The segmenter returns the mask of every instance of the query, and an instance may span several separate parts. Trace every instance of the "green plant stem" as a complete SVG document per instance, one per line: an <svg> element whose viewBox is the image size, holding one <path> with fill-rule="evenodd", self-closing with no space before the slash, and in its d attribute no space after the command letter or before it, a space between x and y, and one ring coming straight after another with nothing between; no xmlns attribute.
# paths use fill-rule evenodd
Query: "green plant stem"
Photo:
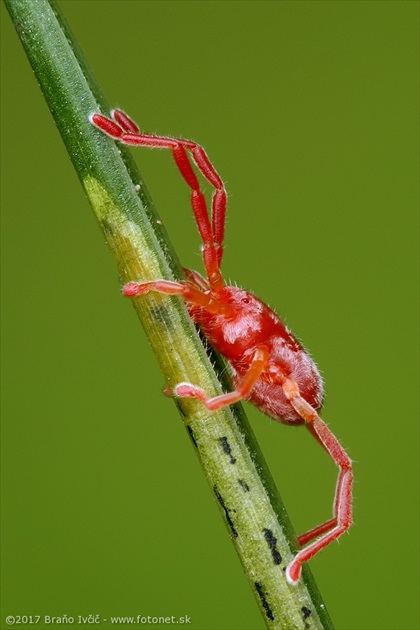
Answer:
<svg viewBox="0 0 420 630"><path fill-rule="evenodd" d="M58 8L47 0L4 0L43 93L116 262L122 282L133 280L174 279L182 277L182 272L141 178L127 151L96 130L87 119L93 111L107 112L108 108ZM304 566L303 577L297 586L291 586L286 582L284 570L296 550L296 540L287 515L249 426L239 406L211 413L195 400L176 401L209 483L213 490L267 626L274 629L332 628L332 624L308 568ZM133 300L134 306L152 345L169 387L181 381L190 381L201 386L211 395L221 394L221 385L182 301L157 294Z"/></svg>

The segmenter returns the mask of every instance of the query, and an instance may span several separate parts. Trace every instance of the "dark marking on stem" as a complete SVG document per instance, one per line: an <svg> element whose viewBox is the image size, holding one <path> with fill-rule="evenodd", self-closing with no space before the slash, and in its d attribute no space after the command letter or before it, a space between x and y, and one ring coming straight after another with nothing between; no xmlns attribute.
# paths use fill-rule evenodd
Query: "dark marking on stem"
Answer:
<svg viewBox="0 0 420 630"><path fill-rule="evenodd" d="M309 617L312 613L312 611L306 607L304 605L301 609L304 617L305 619Z"/></svg>
<svg viewBox="0 0 420 630"><path fill-rule="evenodd" d="M276 545L277 543L277 539L271 530L266 527L263 531L265 539L271 552L274 564L278 565L281 564L282 559L281 555L278 550Z"/></svg>
<svg viewBox="0 0 420 630"><path fill-rule="evenodd" d="M229 460L231 464L235 464L237 459L233 457L231 448L230 444L229 444L226 436L224 436L219 438L219 441L222 447L224 453L228 455L230 459Z"/></svg>
<svg viewBox="0 0 420 630"><path fill-rule="evenodd" d="M274 615L269 605L263 590L262 584L259 582L254 582L254 584L259 596L263 607L265 611L266 615L268 619L273 620L275 619Z"/></svg>
<svg viewBox="0 0 420 630"><path fill-rule="evenodd" d="M312 611L305 606L302 606L301 611L302 609L303 617L303 618L305 622L305 629L309 629L311 627L309 623L306 621L310 616L312 613Z"/></svg>
<svg viewBox="0 0 420 630"><path fill-rule="evenodd" d="M226 505L223 499L218 490L217 486L214 486L214 492L216 497L224 511L226 519L231 531L233 537L238 537L238 533L230 516L229 510Z"/></svg>
<svg viewBox="0 0 420 630"><path fill-rule="evenodd" d="M246 482L242 479L238 479L238 481L240 485L245 492L249 492L250 490L250 488Z"/></svg>
<svg viewBox="0 0 420 630"><path fill-rule="evenodd" d="M158 322L163 325L170 331L173 327L173 323L169 314L167 307L164 305L160 305L152 308L150 312L151 316Z"/></svg>
<svg viewBox="0 0 420 630"><path fill-rule="evenodd" d="M193 444L196 448L198 447L194 432L191 426L190 425L186 425L187 430L190 436L191 440Z"/></svg>

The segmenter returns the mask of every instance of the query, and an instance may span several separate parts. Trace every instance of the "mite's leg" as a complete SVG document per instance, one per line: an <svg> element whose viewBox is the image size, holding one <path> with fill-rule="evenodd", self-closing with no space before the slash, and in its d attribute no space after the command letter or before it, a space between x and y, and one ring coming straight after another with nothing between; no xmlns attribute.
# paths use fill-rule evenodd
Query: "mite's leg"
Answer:
<svg viewBox="0 0 420 630"><path fill-rule="evenodd" d="M148 135L141 133L137 125L122 110L114 110L113 115L115 122L97 114L90 115L90 119L93 124L113 138L129 145L146 146L153 148L167 148L171 149L177 165L186 182L191 189L191 201L198 229L203 242L203 259L209 281L212 289L216 291L221 289L224 285L220 272L220 267L223 251L223 243L227 197L223 182L213 166L203 148L195 142L154 135ZM216 188L212 198L212 221L210 222L204 196L200 188L199 182L189 161L187 151L190 151L196 165L204 177Z"/></svg>
<svg viewBox="0 0 420 630"><path fill-rule="evenodd" d="M128 133L140 134L141 133L140 129L136 123L126 114L122 110L116 109L111 111L111 116L115 121L122 129L124 131Z"/></svg>
<svg viewBox="0 0 420 630"><path fill-rule="evenodd" d="M178 139L177 142L186 149L190 150L194 161L196 165L202 174L212 185L215 189L212 201L212 232L213 238L218 254L218 262L220 267L222 252L222 247L224 236L225 220L227 200L226 193L223 182L208 157L204 149L199 145L193 142ZM137 134L141 134L140 130L136 123L122 111L117 109L112 112L112 116L117 123L125 132ZM175 158L179 168L184 178L193 190L199 191L198 183L188 164L185 163L185 156L180 153Z"/></svg>
<svg viewBox="0 0 420 630"><path fill-rule="evenodd" d="M339 468L339 472L334 501L333 518L299 537L299 544L311 543L299 552L287 567L286 574L287 580L292 584L298 583L301 573L301 565L309 560L317 553L348 530L352 522L352 490L353 476L351 460L334 435L312 407L300 396L297 384L293 379L287 377L282 385L283 389L291 404L306 422L308 427L312 433L332 458Z"/></svg>
<svg viewBox="0 0 420 630"><path fill-rule="evenodd" d="M233 307L226 303L220 302L208 293L204 293L188 282L178 282L161 280L140 283L130 282L123 287L123 294L128 297L134 297L146 294L153 291L169 295L180 295L188 302L196 306L200 306L205 310L210 313L228 316L232 316L234 313Z"/></svg>
<svg viewBox="0 0 420 630"><path fill-rule="evenodd" d="M200 274L196 271L183 267L183 271L190 282L195 286L200 289L204 292L209 290L210 288L209 284L206 278L205 278Z"/></svg>
<svg viewBox="0 0 420 630"><path fill-rule="evenodd" d="M217 410L235 403L248 397L255 384L261 375L267 364L269 356L269 349L265 346L261 346L256 349L251 362L250 367L236 387L234 391L211 398L210 399L202 389L189 383L180 383L175 387L174 392L175 396L180 397L191 397L199 400L210 410Z"/></svg>

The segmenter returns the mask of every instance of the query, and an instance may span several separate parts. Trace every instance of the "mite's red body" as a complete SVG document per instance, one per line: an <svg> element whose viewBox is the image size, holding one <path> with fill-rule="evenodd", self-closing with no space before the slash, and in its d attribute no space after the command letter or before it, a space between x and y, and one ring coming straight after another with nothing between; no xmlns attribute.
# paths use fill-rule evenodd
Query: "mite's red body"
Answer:
<svg viewBox="0 0 420 630"><path fill-rule="evenodd" d="M353 477L351 460L318 414L323 398L322 380L313 361L275 313L254 295L238 287L226 286L220 272L222 256L227 197L223 183L202 147L190 141L143 134L132 120L120 110L114 110L112 120L95 113L90 117L91 123L113 138L126 144L170 149L181 173L191 190L191 202L198 229L203 242L203 259L207 277L186 269L187 281L176 282L159 279L149 282L131 282L124 287L124 294L133 297L155 291L170 295L180 295L185 299L191 316L199 326L211 345L225 357L231 366L235 385L234 391L211 398L199 387L190 383L179 383L173 391L177 397L195 397L211 410L216 410L244 399L248 400L274 419L287 424L305 424L339 467L339 472L333 508L333 518L297 538L301 546L308 545L297 553L286 569L287 580L292 584L298 583L301 572L301 565L347 530L352 523L352 487ZM198 180L189 160L188 151L196 166L215 189L210 218Z"/></svg>
<svg viewBox="0 0 420 630"><path fill-rule="evenodd" d="M275 312L250 292L233 286L225 286L217 294L217 299L232 306L233 316L228 316L209 313L204 309L190 304L189 309L192 318L199 326L211 345L227 359L231 365L234 383L238 387L248 371L256 349L260 347L266 347L270 358L245 399L259 407L264 413L281 422L291 424L303 424L304 420L287 398L281 386L285 376L295 380L302 396L314 409L319 409L323 399L323 384L316 366L309 356L281 321Z"/></svg>

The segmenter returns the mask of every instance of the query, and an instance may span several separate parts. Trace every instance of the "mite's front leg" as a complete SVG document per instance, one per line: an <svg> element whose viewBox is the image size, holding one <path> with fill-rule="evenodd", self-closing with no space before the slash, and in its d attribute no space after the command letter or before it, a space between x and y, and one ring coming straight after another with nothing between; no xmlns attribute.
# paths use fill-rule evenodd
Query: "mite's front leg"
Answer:
<svg viewBox="0 0 420 630"><path fill-rule="evenodd" d="M177 295L182 296L188 303L201 307L209 313L217 314L227 316L231 316L235 314L232 307L229 304L221 302L210 293L206 293L198 289L188 282L179 282L163 280L157 280L153 281L140 283L131 282L125 285L123 289L123 294L128 297L135 297L148 294L150 292L156 292L168 295Z"/></svg>

